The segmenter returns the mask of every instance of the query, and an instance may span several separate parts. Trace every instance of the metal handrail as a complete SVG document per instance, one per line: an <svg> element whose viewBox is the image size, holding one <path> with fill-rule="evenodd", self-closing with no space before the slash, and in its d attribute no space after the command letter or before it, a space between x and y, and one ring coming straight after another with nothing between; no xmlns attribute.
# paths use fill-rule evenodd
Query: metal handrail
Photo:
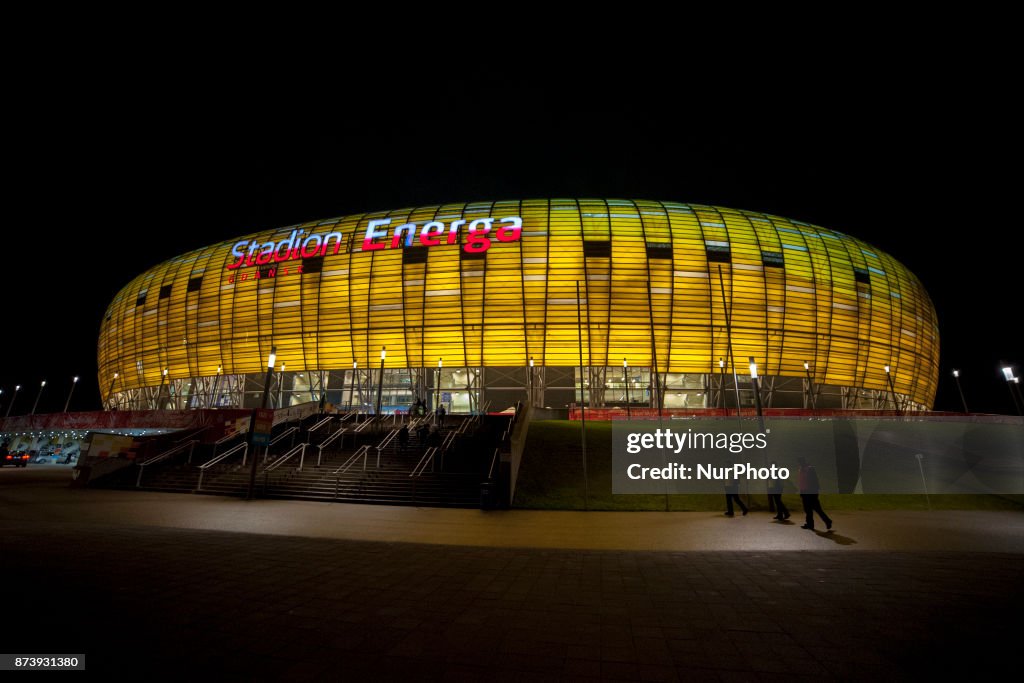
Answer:
<svg viewBox="0 0 1024 683"><path fill-rule="evenodd" d="M488 480L493 479L495 465L497 464L499 457L499 448L495 448L488 474Z"/></svg>
<svg viewBox="0 0 1024 683"><path fill-rule="evenodd" d="M357 427L355 428L354 433L362 433L370 425L376 421L377 416L371 416Z"/></svg>
<svg viewBox="0 0 1024 683"><path fill-rule="evenodd" d="M389 432L381 442L376 445L376 448L379 456L380 451L390 445L390 444L397 436L400 430L398 429L394 429Z"/></svg>
<svg viewBox="0 0 1024 683"><path fill-rule="evenodd" d="M239 450L244 450L242 465L246 463L249 443L247 441L236 445L222 454L212 459L199 467L200 470L204 470L232 455Z"/></svg>
<svg viewBox="0 0 1024 683"><path fill-rule="evenodd" d="M329 445L335 440L340 437L342 438L342 448L344 442L343 440L344 434L348 432L348 427L339 429L321 443L317 445L318 451L317 467L321 466L322 458L322 453L324 448Z"/></svg>
<svg viewBox="0 0 1024 683"><path fill-rule="evenodd" d="M359 456L363 456L363 470L366 471L366 461L370 447L368 444L364 444L337 469L332 474L336 475L347 471Z"/></svg>
<svg viewBox="0 0 1024 683"><path fill-rule="evenodd" d="M299 429L296 427L290 427L279 435L271 440L268 445L272 446L275 445L285 437L292 433L297 431Z"/></svg>
<svg viewBox="0 0 1024 683"><path fill-rule="evenodd" d="M450 447L454 441L459 432L456 431L452 431L447 434L441 446L442 450L447 451Z"/></svg>
<svg viewBox="0 0 1024 683"><path fill-rule="evenodd" d="M203 465L199 466L200 474L196 491L201 490L204 477L206 470L222 461L239 450L244 449L242 465L244 466L247 458L248 446L248 441L238 444L219 456L213 458Z"/></svg>
<svg viewBox="0 0 1024 683"><path fill-rule="evenodd" d="M265 474L277 469L297 453L301 453L299 465L296 471L302 471L304 460L304 454L308 443L303 443L296 446L263 469Z"/></svg>
<svg viewBox="0 0 1024 683"><path fill-rule="evenodd" d="M172 448L149 459L144 462L138 463L139 473L137 478L136 487L140 487L142 475L145 467L165 460L175 454L188 448L190 457L195 444L198 443L198 439L193 439Z"/></svg>
<svg viewBox="0 0 1024 683"><path fill-rule="evenodd" d="M181 443L199 434L207 429L213 425L208 424L186 435L181 438L174 441L176 443Z"/></svg>
<svg viewBox="0 0 1024 683"><path fill-rule="evenodd" d="M380 461L382 449L387 447L396 437L400 430L396 429L392 429L380 443L376 445L377 459L377 468L380 469Z"/></svg>
<svg viewBox="0 0 1024 683"><path fill-rule="evenodd" d="M216 455L217 449L220 445L224 443L244 435L247 433L247 429L246 431L238 431L227 434L218 439L214 443L213 450L213 454Z"/></svg>
<svg viewBox="0 0 1024 683"><path fill-rule="evenodd" d="M409 477L419 477L425 469L427 465L432 463L439 450L439 447L434 446L426 450L420 460L409 475Z"/></svg>
<svg viewBox="0 0 1024 683"><path fill-rule="evenodd" d="M334 419L334 415L328 415L307 429L307 434L311 433L330 423Z"/></svg>

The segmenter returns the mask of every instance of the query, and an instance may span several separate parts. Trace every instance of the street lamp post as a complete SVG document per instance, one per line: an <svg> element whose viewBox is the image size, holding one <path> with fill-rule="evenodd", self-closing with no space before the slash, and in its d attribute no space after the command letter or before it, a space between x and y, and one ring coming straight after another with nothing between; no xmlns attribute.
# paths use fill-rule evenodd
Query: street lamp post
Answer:
<svg viewBox="0 0 1024 683"><path fill-rule="evenodd" d="M108 398L112 401L114 385L119 376L119 372L115 372L114 374L108 390ZM117 402L114 402L115 407Z"/></svg>
<svg viewBox="0 0 1024 683"><path fill-rule="evenodd" d="M631 410L629 388L628 365L627 359L623 358L623 374L626 394L627 412L627 420L631 419Z"/></svg>
<svg viewBox="0 0 1024 683"><path fill-rule="evenodd" d="M380 357L380 367L376 405L376 410L375 415L379 417L381 413L382 405L382 390L384 367L386 356L386 346L382 346Z"/></svg>
<svg viewBox="0 0 1024 683"><path fill-rule="evenodd" d="M249 455L251 459L250 474L250 478L247 496L247 500L252 500L254 496L256 471L257 467L257 459L254 448L253 439L254 435L257 412L254 408L251 414L247 439L249 447ZM276 346L273 346L270 352L267 363L267 370L262 395L260 408L264 410L267 406L271 382L272 380L276 358Z"/></svg>
<svg viewBox="0 0 1024 683"><path fill-rule="evenodd" d="M759 388L757 366L754 357L748 357L749 363L750 375L752 383L752 387L754 394L756 411L758 416L760 429L762 433L765 431L761 398Z"/></svg>
<svg viewBox="0 0 1024 683"><path fill-rule="evenodd" d="M284 375L286 367L286 363L282 362L278 378L278 398L277 402L278 404L277 408L283 408L284 406L283 386L284 382Z"/></svg>
<svg viewBox="0 0 1024 683"><path fill-rule="evenodd" d="M959 378L959 370L955 369L952 371L956 383L963 407L964 414L968 414L969 412Z"/></svg>
<svg viewBox="0 0 1024 683"><path fill-rule="evenodd" d="M34 415L38 405L41 395L46 384L46 379L41 382L40 388L32 408L30 415Z"/></svg>
<svg viewBox="0 0 1024 683"><path fill-rule="evenodd" d="M443 358L439 357L436 371L435 390L435 401L434 408L435 416L440 404L440 388L443 364Z"/></svg>
<svg viewBox="0 0 1024 683"><path fill-rule="evenodd" d="M812 410L816 410L816 402L813 385L813 380L809 368L809 363L805 361L803 364L808 384L808 392L810 400L810 405Z"/></svg>
<svg viewBox="0 0 1024 683"><path fill-rule="evenodd" d="M719 398L720 396L723 410L725 407L725 385L724 387L725 379L725 366L724 359L719 360L720 375Z"/></svg>
<svg viewBox="0 0 1024 683"><path fill-rule="evenodd" d="M884 368L886 375L888 384L894 405L894 408L897 416L903 415L899 406L895 392L894 385L891 374L891 369L889 365L885 365Z"/></svg>
<svg viewBox="0 0 1024 683"><path fill-rule="evenodd" d="M1008 389L1015 408L1019 415L1024 414L1017 396L1014 390L1014 384L1016 381L1012 367L1004 364L1002 368L1002 372L1006 380Z"/></svg>
<svg viewBox="0 0 1024 683"><path fill-rule="evenodd" d="M16 400L17 395L20 390L21 386L17 384L13 395L11 401L8 406L5 414L5 418L9 416L15 400Z"/></svg>
<svg viewBox="0 0 1024 683"><path fill-rule="evenodd" d="M528 391L528 404L532 410L534 400L534 360L532 356L529 358L527 383Z"/></svg>
<svg viewBox="0 0 1024 683"><path fill-rule="evenodd" d="M352 364L352 382L351 382L348 408L351 413L356 393L358 378L357 380L358 372L358 362L354 360ZM357 409L355 419L357 425L359 421L359 409ZM361 408L360 404L359 408Z"/></svg>
<svg viewBox="0 0 1024 683"><path fill-rule="evenodd" d="M67 414L72 395L75 387L79 379L79 376L74 376L73 380L64 408L63 412Z"/></svg>

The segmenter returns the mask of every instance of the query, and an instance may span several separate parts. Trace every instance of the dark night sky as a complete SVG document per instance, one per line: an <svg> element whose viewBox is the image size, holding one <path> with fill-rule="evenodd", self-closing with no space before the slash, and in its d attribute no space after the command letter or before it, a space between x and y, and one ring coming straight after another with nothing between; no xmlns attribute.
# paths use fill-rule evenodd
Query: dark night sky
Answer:
<svg viewBox="0 0 1024 683"><path fill-rule="evenodd" d="M456 201L568 196L654 199L713 204L772 213L848 232L892 254L920 277L938 309L942 348L938 409L960 408L950 371L958 366L973 410L1011 412L1012 403L996 366L1004 358L1024 372L1024 349L1019 336L1022 239L1016 214L1017 180L1008 171L1019 164L1020 136L1008 105L961 74L902 74L876 81L835 73L839 84L781 89L770 79L757 89L733 90L696 81L665 82L656 73L628 88L608 77L574 79L569 71L538 78L481 66L452 72L443 89L428 85L436 73L409 73L392 80L343 73L316 89L301 90L282 81L162 82L159 87L84 86L71 113L33 110L18 134L9 138L7 162L18 178L8 186L15 222L3 237L13 251L6 282L6 351L17 362L0 376L3 409L16 382L24 385L14 413L28 411L42 378L49 380L39 412L61 410L72 374L82 375L71 409L97 409L95 342L102 313L112 296L134 276L170 256L259 229L366 211ZM954 96L974 87L972 99Z"/></svg>

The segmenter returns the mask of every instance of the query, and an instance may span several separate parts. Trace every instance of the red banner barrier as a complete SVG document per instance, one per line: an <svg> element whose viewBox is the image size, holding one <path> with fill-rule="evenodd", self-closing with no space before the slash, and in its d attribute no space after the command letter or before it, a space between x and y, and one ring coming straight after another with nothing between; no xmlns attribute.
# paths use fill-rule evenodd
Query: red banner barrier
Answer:
<svg viewBox="0 0 1024 683"><path fill-rule="evenodd" d="M221 423L250 415L251 411L234 409L198 409L192 410L102 411L14 416L0 419L0 433L69 430L149 429L196 429L214 423Z"/></svg>

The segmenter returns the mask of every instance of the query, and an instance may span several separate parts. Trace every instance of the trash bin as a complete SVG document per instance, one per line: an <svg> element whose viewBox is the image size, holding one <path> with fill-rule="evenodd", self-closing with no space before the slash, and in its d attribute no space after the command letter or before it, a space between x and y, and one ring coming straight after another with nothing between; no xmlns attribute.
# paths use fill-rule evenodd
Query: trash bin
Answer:
<svg viewBox="0 0 1024 683"><path fill-rule="evenodd" d="M490 481L483 481L480 485L480 508L484 510L490 510L495 509L496 505L495 492L496 492L494 482Z"/></svg>

